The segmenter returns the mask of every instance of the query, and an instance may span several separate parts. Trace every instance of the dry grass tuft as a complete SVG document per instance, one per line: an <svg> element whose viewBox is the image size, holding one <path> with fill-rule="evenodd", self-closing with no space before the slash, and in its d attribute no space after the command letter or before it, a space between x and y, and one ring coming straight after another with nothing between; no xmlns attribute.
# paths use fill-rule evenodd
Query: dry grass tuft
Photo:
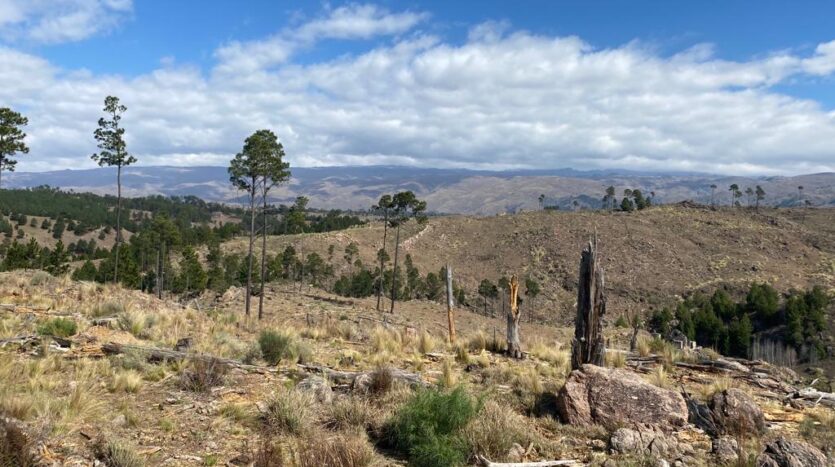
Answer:
<svg viewBox="0 0 835 467"><path fill-rule="evenodd" d="M428 332L424 330L420 334L417 345L419 352L423 355L430 353L436 348L437 342Z"/></svg>
<svg viewBox="0 0 835 467"><path fill-rule="evenodd" d="M463 430L462 436L471 450L471 456L482 455L493 461L502 461L509 460L507 456L514 443L525 446L538 441L535 437L535 430L530 425L529 419L514 411L510 408L495 401L488 400L477 416L473 418Z"/></svg>
<svg viewBox="0 0 835 467"><path fill-rule="evenodd" d="M613 368L623 368L626 364L626 354L623 352L614 350L610 351L607 350L605 356L606 366Z"/></svg>
<svg viewBox="0 0 835 467"><path fill-rule="evenodd" d="M313 420L313 398L309 395L293 389L286 389L276 394L266 402L261 414L261 419L267 431L274 434L281 434L302 435L308 432L311 428Z"/></svg>
<svg viewBox="0 0 835 467"><path fill-rule="evenodd" d="M655 367L651 373L649 374L648 379L652 384L661 388L667 389L671 389L672 383L664 366L659 365Z"/></svg>
<svg viewBox="0 0 835 467"><path fill-rule="evenodd" d="M360 429L366 430L376 425L378 421L378 415L369 402L361 398L350 396L338 399L327 408L326 415L325 426L336 431L359 428Z"/></svg>
<svg viewBox="0 0 835 467"><path fill-rule="evenodd" d="M194 392L208 392L214 387L222 385L224 383L228 369L227 365L216 359L204 359L192 359L187 366L182 370L179 381L180 387L186 390Z"/></svg>
<svg viewBox="0 0 835 467"><path fill-rule="evenodd" d="M377 395L388 393L394 385L394 380L391 369L388 367L382 366L379 367L371 373L371 381L369 387L369 393Z"/></svg>
<svg viewBox="0 0 835 467"><path fill-rule="evenodd" d="M473 352L480 352L484 351L487 347L487 337L482 330L477 333L469 339L468 344L469 350Z"/></svg>
<svg viewBox="0 0 835 467"><path fill-rule="evenodd" d="M447 388L453 388L457 383L457 377L454 371L451 359L447 358L443 360L442 372L442 376L439 382L440 386Z"/></svg>
<svg viewBox="0 0 835 467"><path fill-rule="evenodd" d="M396 355L400 353L402 349L402 338L399 332L393 330L389 330L381 326L377 326L372 332L371 337L371 346L374 353L380 353L385 352Z"/></svg>
<svg viewBox="0 0 835 467"><path fill-rule="evenodd" d="M646 357L650 355L651 351L650 344L649 340L643 337L639 337L636 344L636 350L641 357Z"/></svg>
<svg viewBox="0 0 835 467"><path fill-rule="evenodd" d="M4 466L27 467L34 467L37 463L35 458L31 452L34 447L34 443L25 432L15 425L0 419L0 465Z"/></svg>
<svg viewBox="0 0 835 467"><path fill-rule="evenodd" d="M114 375L110 387L111 392L137 393L141 387L143 382L143 376L135 370L128 370L119 372Z"/></svg>
<svg viewBox="0 0 835 467"><path fill-rule="evenodd" d="M348 433L331 436L310 436L297 442L295 448L298 467L305 467L337 466L342 467L363 467L371 465L374 459L374 450L363 435L359 433Z"/></svg>
<svg viewBox="0 0 835 467"><path fill-rule="evenodd" d="M109 467L145 467L145 460L139 455L131 445L121 441L112 441L99 440L94 447L94 451L97 458Z"/></svg>
<svg viewBox="0 0 835 467"><path fill-rule="evenodd" d="M468 347L459 343L454 346L455 356L455 361L462 365L466 365L470 363L470 356L469 352Z"/></svg>

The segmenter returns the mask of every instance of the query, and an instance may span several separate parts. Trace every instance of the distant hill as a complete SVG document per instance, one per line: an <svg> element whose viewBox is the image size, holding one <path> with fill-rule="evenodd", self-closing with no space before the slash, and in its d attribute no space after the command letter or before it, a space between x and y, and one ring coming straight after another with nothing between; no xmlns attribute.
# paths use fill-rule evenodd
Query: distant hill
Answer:
<svg viewBox="0 0 835 467"><path fill-rule="evenodd" d="M664 203L692 200L709 204L711 196L710 184L717 184L716 197L718 203L728 204L730 200L729 185L736 183L743 189L761 185L767 194L764 204L775 206L792 206L798 203L798 186L804 186L803 197L817 206L835 206L835 172L788 177L770 177L754 178L681 173L656 174L626 171L580 171L569 169L517 171L474 171L462 169L440 169L394 166L369 166L364 167L342 167L292 168L293 178L289 184L274 192L273 202L290 204L296 196L303 195L311 199L311 206L321 208L366 209L384 193L410 189L428 201L430 209L437 212L487 215L497 213L539 209L539 194L546 195L545 204L565 209L584 208L598 208L606 186L615 185L619 198L625 188L639 188L646 194L654 191L657 201ZM126 168L123 172L123 191L128 196L141 196L153 194L176 195L194 195L208 201L237 202L240 196L230 185L225 167L187 167L150 166ZM3 176L4 188L22 188L43 185L96 193L115 193L115 169L97 168L36 173L13 173ZM748 201L744 194L740 201L744 206Z"/></svg>

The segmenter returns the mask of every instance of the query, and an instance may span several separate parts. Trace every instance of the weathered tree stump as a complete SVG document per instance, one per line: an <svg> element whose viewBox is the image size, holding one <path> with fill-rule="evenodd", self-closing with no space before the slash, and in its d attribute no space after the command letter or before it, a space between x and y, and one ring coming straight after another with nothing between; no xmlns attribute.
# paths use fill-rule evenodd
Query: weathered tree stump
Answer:
<svg viewBox="0 0 835 467"><path fill-rule="evenodd" d="M510 281L509 300L510 307L507 313L507 355L513 358L520 359L525 358L521 348L519 330L521 311L518 306L518 290L519 286L517 276L513 275Z"/></svg>
<svg viewBox="0 0 835 467"><path fill-rule="evenodd" d="M604 272L598 261L597 252L597 239L596 235L590 240L587 248L583 250L580 264L577 309L577 314L575 324L575 337L572 344L572 369L578 369L584 364L604 365L605 345L602 329L602 320L606 310L606 303L604 291Z"/></svg>

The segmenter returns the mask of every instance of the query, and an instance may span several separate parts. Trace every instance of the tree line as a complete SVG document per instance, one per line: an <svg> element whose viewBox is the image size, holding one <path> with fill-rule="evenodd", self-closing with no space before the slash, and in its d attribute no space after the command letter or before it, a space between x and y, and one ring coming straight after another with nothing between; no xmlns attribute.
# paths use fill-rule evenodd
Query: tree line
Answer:
<svg viewBox="0 0 835 467"><path fill-rule="evenodd" d="M664 308L653 313L650 319L650 328L665 335L676 329L702 346L714 348L722 354L746 358L750 355L753 338L756 333L782 327L780 338L785 345L795 348L804 359L824 358L827 352L822 336L827 324L826 311L830 303L830 297L822 287L816 286L806 291L792 290L783 296L768 284L753 283L741 301L735 301L726 290L719 288L711 296L697 291L687 297L673 310Z"/></svg>

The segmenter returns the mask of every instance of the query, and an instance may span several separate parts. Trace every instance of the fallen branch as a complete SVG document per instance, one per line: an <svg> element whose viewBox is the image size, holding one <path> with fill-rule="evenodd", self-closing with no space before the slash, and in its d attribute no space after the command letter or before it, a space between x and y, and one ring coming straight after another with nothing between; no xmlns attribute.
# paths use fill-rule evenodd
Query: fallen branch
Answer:
<svg viewBox="0 0 835 467"><path fill-rule="evenodd" d="M371 376L372 372L355 372L336 370L322 366L299 364L300 368L308 372L323 374L330 380L338 384L352 384L357 377L363 375ZM407 372L401 369L393 368L389 369L392 378L407 383L412 386L428 386L428 383L423 380L419 374Z"/></svg>
<svg viewBox="0 0 835 467"><path fill-rule="evenodd" d="M492 462L478 454L477 458L482 465L486 467L546 467L570 465L576 465L580 464L579 461L573 460L555 460L531 462L507 463L502 463Z"/></svg>
<svg viewBox="0 0 835 467"><path fill-rule="evenodd" d="M812 402L813 406L820 405L835 408L835 393L822 392L812 388L804 388L796 392L793 396L794 399L800 399L806 402Z"/></svg>
<svg viewBox="0 0 835 467"><path fill-rule="evenodd" d="M27 345L34 343L39 343L42 337L35 335L22 335L10 338L4 339L0 339L0 348L4 347L9 344L17 344L22 346Z"/></svg>

